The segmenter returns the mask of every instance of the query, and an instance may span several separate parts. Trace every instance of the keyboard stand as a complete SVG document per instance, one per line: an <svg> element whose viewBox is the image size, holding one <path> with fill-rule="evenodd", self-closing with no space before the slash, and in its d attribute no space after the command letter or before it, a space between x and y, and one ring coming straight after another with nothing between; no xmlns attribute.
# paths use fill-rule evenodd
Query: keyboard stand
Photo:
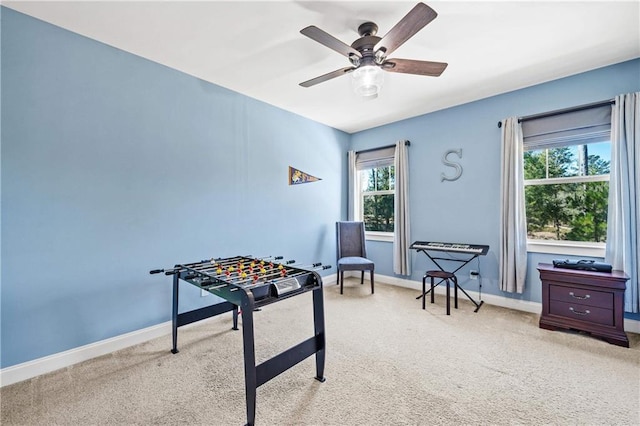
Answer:
<svg viewBox="0 0 640 426"><path fill-rule="evenodd" d="M473 254L470 258L466 259L445 258L439 257L435 257L430 255L427 250L423 249L417 249L417 251L425 254L441 271L445 272L449 272L444 269L437 261L438 260L458 262L462 264L452 272L454 274L475 259L479 257L479 254ZM478 303L461 287L459 285L455 284L457 288L461 290L464 295L476 306L475 312L477 313L480 308L484 303L481 299ZM420 295L415 298L419 299L426 296L431 290L431 288ZM445 280L441 279L434 287L436 287Z"/></svg>

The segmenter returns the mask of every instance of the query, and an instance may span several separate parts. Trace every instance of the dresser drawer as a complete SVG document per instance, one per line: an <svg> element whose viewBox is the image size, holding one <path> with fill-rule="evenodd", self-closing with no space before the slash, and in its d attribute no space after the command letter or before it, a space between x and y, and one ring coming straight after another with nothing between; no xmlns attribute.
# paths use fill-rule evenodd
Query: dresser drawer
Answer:
<svg viewBox="0 0 640 426"><path fill-rule="evenodd" d="M622 271L613 271L608 273L557 268L551 264L539 263L537 268L540 273L542 296L542 310L539 323L540 328L551 330L573 329L589 333L596 337L602 338L610 343L629 348L629 340L624 330L624 294L627 282L630 278Z"/></svg>
<svg viewBox="0 0 640 426"><path fill-rule="evenodd" d="M607 292L590 289L577 288L558 285L549 285L549 298L552 300L566 302L572 304L577 304L608 309L612 309L613 305L614 296L612 292Z"/></svg>
<svg viewBox="0 0 640 426"><path fill-rule="evenodd" d="M549 307L550 307L549 311L551 315L556 315L576 320L610 326L614 326L615 322L614 313L613 309L607 309L599 307L580 305L582 304L569 303L555 300L551 300Z"/></svg>

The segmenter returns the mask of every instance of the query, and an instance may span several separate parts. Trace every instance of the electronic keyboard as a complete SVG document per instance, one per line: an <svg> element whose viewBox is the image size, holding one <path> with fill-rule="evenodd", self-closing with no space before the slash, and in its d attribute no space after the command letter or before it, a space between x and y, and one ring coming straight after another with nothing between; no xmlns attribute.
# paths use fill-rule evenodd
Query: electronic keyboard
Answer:
<svg viewBox="0 0 640 426"><path fill-rule="evenodd" d="M489 245L479 245L459 243L431 242L416 241L410 246L410 249L419 250L426 250L461 253L479 255L486 255L489 250Z"/></svg>

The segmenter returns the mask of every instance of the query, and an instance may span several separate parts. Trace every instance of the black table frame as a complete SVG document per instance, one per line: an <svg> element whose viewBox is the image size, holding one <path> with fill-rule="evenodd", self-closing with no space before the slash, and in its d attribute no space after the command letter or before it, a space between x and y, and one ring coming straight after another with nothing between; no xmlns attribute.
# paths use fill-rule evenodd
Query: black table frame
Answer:
<svg viewBox="0 0 640 426"><path fill-rule="evenodd" d="M179 352L177 346L177 332L179 327L231 311L233 312L233 329L238 330L238 308L240 308L242 319L247 425L251 426L255 424L256 404L256 391L258 387L314 354L316 359L316 380L324 382L325 351L326 347L322 280L319 274L310 271L315 277L315 285L310 288L303 288L296 292L278 297L267 297L256 301L251 290L235 286L226 286L206 289L211 293L224 299L224 302L178 314L179 296L179 281L183 280L200 288L197 284L189 282L186 278L193 274L194 270L184 265L176 265L175 271L165 273L173 275L172 331L173 347L171 352L175 354ZM253 316L255 309L309 291L313 291L314 336L257 365L255 356Z"/></svg>
<svg viewBox="0 0 640 426"><path fill-rule="evenodd" d="M461 263L461 265L453 271L451 273L455 275L458 271L475 259L477 259L480 255L479 253L475 254L470 254L471 257L464 259L436 257L431 255L428 251L428 249L420 248L414 249L425 254L438 268L441 272L448 272L436 260L449 261ZM481 306L483 305L484 301L480 300L478 304L462 287L458 285L456 280L454 283L456 289L460 289L464 294L477 308L473 311L477 313ZM426 296L432 290L430 289L425 291L427 275L423 275L423 293L415 298L419 299ZM433 287L436 287L446 279L442 279ZM456 308L457 306L457 293L456 295ZM462 252L456 252L456 254L460 254ZM431 296L433 301L433 293ZM442 251L441 249L436 251Z"/></svg>

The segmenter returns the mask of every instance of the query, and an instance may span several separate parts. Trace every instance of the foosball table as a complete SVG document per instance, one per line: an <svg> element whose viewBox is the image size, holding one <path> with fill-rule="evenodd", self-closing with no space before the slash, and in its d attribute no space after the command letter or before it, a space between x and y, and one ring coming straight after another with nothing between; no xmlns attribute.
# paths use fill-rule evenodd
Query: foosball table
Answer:
<svg viewBox="0 0 640 426"><path fill-rule="evenodd" d="M172 334L173 347L171 352L175 354L179 352L177 347L178 327L228 312L232 312L233 329L238 330L238 314L242 319L247 423L252 426L255 422L256 404L256 388L312 355L316 358L316 380L324 383L325 347L325 335L322 278L316 271L331 268L320 263L303 266L296 266L294 261L282 261L282 257L254 258L250 256L237 256L228 258L220 258L176 265L172 268L151 270L151 274L163 273L173 277ZM291 348L257 365L255 356L253 314L258 308L310 291L313 297L314 335ZM178 313L179 284L181 280L207 291L226 301L186 312Z"/></svg>

